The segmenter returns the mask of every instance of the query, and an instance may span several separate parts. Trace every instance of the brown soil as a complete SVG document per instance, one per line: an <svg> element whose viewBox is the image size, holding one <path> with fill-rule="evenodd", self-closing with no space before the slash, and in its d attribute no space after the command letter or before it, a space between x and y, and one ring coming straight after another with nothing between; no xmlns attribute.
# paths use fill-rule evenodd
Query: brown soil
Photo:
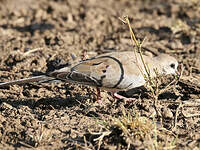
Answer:
<svg viewBox="0 0 200 150"><path fill-rule="evenodd" d="M83 57L89 57L112 51L133 50L128 27L121 22L118 18L128 15L133 26L137 37L142 40L147 37L143 45L148 53L167 53L174 56L184 67L182 79L158 97L157 109L162 113L160 117L155 111L151 94L144 92L134 94L137 100L133 103L126 103L122 100L115 100L107 91L102 91L102 98L104 105L99 105L96 100L95 89L88 87L66 83L52 83L17 85L0 89L0 149L23 149L27 148L48 149L151 149L198 149L200 145L200 44L200 4L199 0L169 0L165 1L159 0L104 0L100 1L94 0L37 0L1 0L0 5L0 74L1 81L5 81L23 78L54 70L73 61L71 54L75 55L78 62ZM128 113L132 118L131 123L137 122L144 127L137 135L138 128L127 123ZM153 125L145 128L144 118ZM119 122L124 123L127 133ZM156 134L152 132L156 127Z"/></svg>

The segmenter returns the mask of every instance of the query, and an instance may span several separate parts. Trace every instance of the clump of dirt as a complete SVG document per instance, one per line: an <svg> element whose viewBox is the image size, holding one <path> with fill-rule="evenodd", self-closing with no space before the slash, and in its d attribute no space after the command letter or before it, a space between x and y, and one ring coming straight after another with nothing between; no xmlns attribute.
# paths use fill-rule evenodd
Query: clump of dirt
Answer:
<svg viewBox="0 0 200 150"><path fill-rule="evenodd" d="M141 40L145 39L143 46L146 54L167 53L176 57L182 66L183 70L182 78L159 96L155 110L153 99L149 91L144 91L134 94L137 100L129 104L123 101L114 99L109 93L102 91L102 98L104 105L99 105L96 99L96 91L91 87L60 82L52 83L17 85L0 89L0 149L20 149L37 147L39 149L66 149L70 148L91 149L170 149L194 149L199 147L200 141L199 107L200 91L200 32L199 8L200 4L198 0L189 1L183 0L169 0L165 2L161 0L147 1L149 0L133 1L128 0L118 1L112 0L108 1L86 0L67 1L43 0L38 1L30 0L1 0L0 5L0 73L1 82L11 80L18 79L51 71L80 60L84 57L88 58L103 53L117 51L133 50L128 27L122 23L119 18L128 15L134 27L137 38ZM169 78L165 78L162 87L166 87ZM71 56L76 56L75 61Z"/></svg>

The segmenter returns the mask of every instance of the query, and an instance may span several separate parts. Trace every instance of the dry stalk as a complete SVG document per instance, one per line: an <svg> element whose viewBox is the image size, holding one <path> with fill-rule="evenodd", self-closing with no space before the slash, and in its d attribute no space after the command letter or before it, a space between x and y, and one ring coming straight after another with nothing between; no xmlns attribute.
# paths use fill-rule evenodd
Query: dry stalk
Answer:
<svg viewBox="0 0 200 150"><path fill-rule="evenodd" d="M30 54L38 51L43 50L43 48L41 47L33 49L26 51L28 52L23 53L24 56L26 56Z"/></svg>
<svg viewBox="0 0 200 150"><path fill-rule="evenodd" d="M151 74L149 67L147 63L145 63L142 52L142 47L144 40L141 42L140 42L137 40L129 21L128 16L126 16L125 15L124 20L120 18L121 22L122 20L124 24L125 23L128 25L131 36L131 39L133 46L135 43L136 47L134 50L136 61L136 63L139 69L143 75L146 81L150 84L149 88L153 94L154 96L152 97L156 98L157 97L156 95L158 94L154 94L157 92L155 92L155 88L152 87L157 87L157 82L154 82L152 77ZM136 53L137 53L136 51L136 48L138 51L140 56L140 58L142 62L146 73L144 73L139 65Z"/></svg>
<svg viewBox="0 0 200 150"><path fill-rule="evenodd" d="M174 119L174 126L172 130L173 131L175 131L177 126L177 123L178 113L180 109L183 105L181 101L180 102L180 97L175 101L178 102L179 102L179 104L176 110L175 116Z"/></svg>
<svg viewBox="0 0 200 150"><path fill-rule="evenodd" d="M139 69L143 75L148 85L148 87L150 90L152 94L152 96L154 100L154 105L153 105L156 111L158 116L161 116L161 114L158 110L156 104L157 106L157 101L159 93L158 83L157 76L158 75L156 70L154 70L156 75L156 80L153 80L153 76L152 78L151 74L148 64L145 63L142 53L142 45L144 41L143 39L143 42L140 42L137 40L129 21L128 16L126 16L125 15L124 20L120 18L123 22L124 23L128 24L129 29L131 36L131 40L133 45L135 44L139 53L141 61L142 61L144 68L146 73L144 73L140 67L138 62L136 52L137 54L136 49L134 49L136 61L136 63Z"/></svg>
<svg viewBox="0 0 200 150"><path fill-rule="evenodd" d="M103 131L97 132L93 132L89 130L89 133L92 135L98 135L100 136L92 141L98 141L98 146L97 150L99 150L101 147L102 142L103 144L103 138L106 136L108 136L113 132L109 131Z"/></svg>

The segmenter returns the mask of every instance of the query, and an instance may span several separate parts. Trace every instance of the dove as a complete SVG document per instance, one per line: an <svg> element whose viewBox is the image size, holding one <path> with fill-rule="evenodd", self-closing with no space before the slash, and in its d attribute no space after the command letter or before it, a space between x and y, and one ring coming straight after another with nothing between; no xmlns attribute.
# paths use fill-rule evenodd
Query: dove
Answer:
<svg viewBox="0 0 200 150"><path fill-rule="evenodd" d="M97 99L99 102L101 98L99 89L101 89L114 93L114 96L118 98L126 98L116 92L125 91L143 86L144 86L145 82L145 75L149 74L147 73L142 60L140 54L133 51L124 51L122 52L113 52L107 53L85 60L79 62L69 67L64 67L60 69L44 75L37 76L13 81L0 83L0 87L9 86L15 84L23 84L31 82L46 81L55 79L63 81L68 82L97 87ZM161 54L154 57L143 55L143 59L148 68L151 77L156 77L157 74L160 75L176 74L178 65L178 61L173 57L167 54Z"/></svg>

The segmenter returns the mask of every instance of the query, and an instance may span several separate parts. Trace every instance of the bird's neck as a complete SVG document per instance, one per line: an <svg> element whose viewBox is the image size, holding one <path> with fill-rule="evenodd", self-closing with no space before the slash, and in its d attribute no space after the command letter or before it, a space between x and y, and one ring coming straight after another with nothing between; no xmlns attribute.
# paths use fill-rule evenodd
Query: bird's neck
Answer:
<svg viewBox="0 0 200 150"><path fill-rule="evenodd" d="M155 77L162 74L162 69L160 68L162 68L160 63L158 62L156 61L158 60L155 60L151 62L151 66L150 63L147 63L147 71L146 70L145 68L145 73L146 75L150 74L151 77ZM148 71L148 74L147 72Z"/></svg>

